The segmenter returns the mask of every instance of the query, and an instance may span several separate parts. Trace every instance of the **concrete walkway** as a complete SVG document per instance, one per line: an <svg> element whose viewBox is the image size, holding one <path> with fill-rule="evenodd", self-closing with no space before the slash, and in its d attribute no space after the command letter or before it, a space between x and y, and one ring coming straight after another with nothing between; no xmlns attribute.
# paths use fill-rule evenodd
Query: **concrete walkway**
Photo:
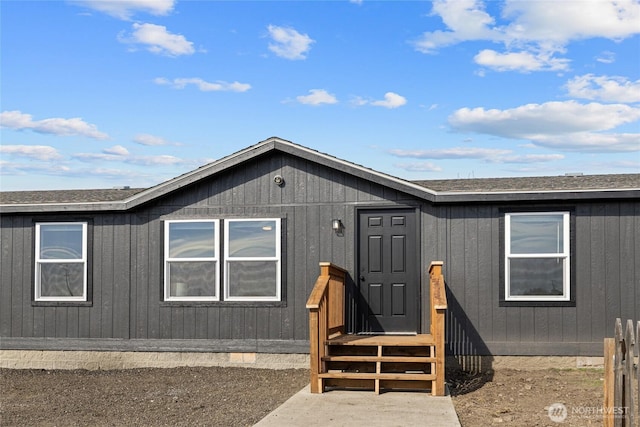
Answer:
<svg viewBox="0 0 640 427"><path fill-rule="evenodd" d="M276 427L291 426L311 427L316 426L347 426L351 427L362 426L372 427L379 426L420 426L461 427L450 396L434 397L426 393L393 391L376 395L370 391L344 391L340 390L330 391L320 394L311 394L308 385L255 425L261 427L278 426Z"/></svg>

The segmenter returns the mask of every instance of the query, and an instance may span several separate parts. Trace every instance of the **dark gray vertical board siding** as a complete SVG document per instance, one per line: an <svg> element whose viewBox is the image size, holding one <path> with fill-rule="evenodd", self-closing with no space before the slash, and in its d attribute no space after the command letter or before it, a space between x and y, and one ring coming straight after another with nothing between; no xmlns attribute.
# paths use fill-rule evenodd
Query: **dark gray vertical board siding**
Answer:
<svg viewBox="0 0 640 427"><path fill-rule="evenodd" d="M92 254L93 262L91 270L88 274L91 274L93 283L92 304L93 309L90 310L89 327L90 338L102 338L102 316L103 297L101 291L103 287L103 275L102 270L103 266L102 253L102 243L105 238L106 231L103 222L103 216L97 216L93 222L93 241Z"/></svg>
<svg viewBox="0 0 640 427"><path fill-rule="evenodd" d="M619 216L620 212L619 204L606 204L604 211L605 216L604 231L604 280L607 304L606 319L609 325L613 325L616 317L621 317L622 313L622 294L620 278L620 269L623 256L620 251L620 220ZM609 332L611 327L603 324L603 325L593 325L593 334L603 334Z"/></svg>
<svg viewBox="0 0 640 427"><path fill-rule="evenodd" d="M30 337L34 336L34 313L31 307L31 301L33 297L35 272L34 271L35 242L34 239L34 227L31 218L23 218L23 223L16 223L18 236L13 232L13 239L19 238L22 239L22 253L21 268L22 272L21 280L16 281L11 284L12 292L21 291L21 316L16 318L21 325L21 336Z"/></svg>
<svg viewBox="0 0 640 427"><path fill-rule="evenodd" d="M464 301L470 301L467 305L466 316L468 320L468 328L480 333L480 312L479 287L480 281L478 276L479 272L479 257L480 253L478 245L479 245L478 208L474 206L466 209L463 213L461 227L463 227L462 233L464 257L460 264L464 278Z"/></svg>
<svg viewBox="0 0 640 427"><path fill-rule="evenodd" d="M421 328L424 333L429 327L427 267L432 260L442 260L449 299L447 331L448 350L461 354L486 354L498 348L503 354L518 354L520 347L549 352L547 343L598 344L610 331L610 322L616 317L635 317L640 310L640 203L634 201L566 202L567 208L575 208L575 253L576 307L500 307L501 217L501 203L455 204L431 204L365 179L346 174L288 154L272 153L256 158L125 213L95 213L93 220L93 305L78 307L40 307L32 305L34 228L31 216L3 216L0 243L2 248L0 296L0 336L165 339L304 340L308 338L308 315L305 305L319 272L319 261L331 261L355 273L356 264L356 208L405 205L421 206ZM284 250L283 302L278 304L209 303L193 305L163 301L163 219L227 217L266 216L283 218ZM355 284L350 281L346 304L354 313ZM339 218L344 225L344 236L331 230L331 219ZM278 187L272 180L279 173L286 183Z"/></svg>
<svg viewBox="0 0 640 427"><path fill-rule="evenodd" d="M315 269L317 278L319 272L319 268L307 262L309 258L307 253L306 212L307 208L303 206L294 206L292 215L288 215L287 222L288 231L287 242L287 275L289 279L287 283L287 301L292 302L295 307L299 307L306 306L306 301L311 292L314 280L310 279L307 274ZM295 339L306 339L309 333L308 328L308 314L305 309L303 313L298 309L295 314L294 321L294 335ZM258 336L263 338L263 329L259 323L259 331ZM264 312L260 311L259 315Z"/></svg>
<svg viewBox="0 0 640 427"><path fill-rule="evenodd" d="M479 334L493 340L493 333L494 329L493 322L492 304L497 294L498 289L494 287L496 277L493 277L493 264L492 260L494 243L493 232L492 211L490 207L484 206L479 206L476 211L477 221L477 262L470 264L476 269L475 296L478 302L477 321L477 329Z"/></svg>
<svg viewBox="0 0 640 427"><path fill-rule="evenodd" d="M79 307L67 307L67 330L66 337L71 338L79 338Z"/></svg>
<svg viewBox="0 0 640 427"><path fill-rule="evenodd" d="M130 223L131 219L129 214L116 216L114 226L114 244L113 263L110 263L114 278L113 287L113 337L120 338L129 338L130 292L130 273L132 253L130 247L131 238L130 240L131 228Z"/></svg>
<svg viewBox="0 0 640 427"><path fill-rule="evenodd" d="M133 257L131 266L132 288L131 292L132 298L131 304L132 310L131 321L133 322L132 333L132 337L140 339L150 338L148 330L148 314L147 281L150 255L148 241L148 230L149 222L148 217L140 214L131 215L133 226L131 230L134 244L132 251Z"/></svg>
<svg viewBox="0 0 640 427"><path fill-rule="evenodd" d="M619 215L620 243L620 255L619 260L621 296L621 319L632 319L636 320L639 316L634 310L635 296L637 290L634 284L634 243L633 239L634 227L634 219L633 215L634 207L631 203L621 203Z"/></svg>
<svg viewBox="0 0 640 427"><path fill-rule="evenodd" d="M445 247L445 278L450 295L447 327L450 351L467 354L486 345L485 353L497 348L503 354L518 354L520 347L533 353L550 354L556 351L562 355L562 346L550 347L548 343L578 343L573 348L590 348L595 350L570 350L576 352L583 351L590 354L597 349L603 337L608 336L614 317L635 317L640 311L639 296L640 281L638 277L640 229L638 225L638 203L609 201L593 203L584 202L566 205L575 208L575 244L572 261L575 267L576 295L576 307L499 307L500 277L498 267L500 260L500 206L475 208L455 206L441 206L431 215L440 218L438 230L446 235L438 236L437 247ZM479 293L475 294L472 287L477 287Z"/></svg>
<svg viewBox="0 0 640 427"><path fill-rule="evenodd" d="M55 326L55 338L65 338L67 333L67 313L68 307L57 307L55 311L55 319L56 317Z"/></svg>
<svg viewBox="0 0 640 427"><path fill-rule="evenodd" d="M146 297L148 314L147 318L148 324L148 329L147 333L149 338L163 338L167 339L171 338L171 309L168 307L161 307L160 303L163 293L163 245L162 234L163 236L163 224L156 213L149 216L148 233L147 241L149 254L149 263L146 269L145 283L147 292Z"/></svg>
<svg viewBox="0 0 640 427"><path fill-rule="evenodd" d="M501 279L500 262L501 262L500 241L501 232L500 228L501 220L501 216L497 207L491 207L488 220L491 225L491 246L490 259L484 261L490 263L491 276L487 278L491 284L490 302L486 303L492 308L492 334L490 338L485 338L497 342L503 342L507 341L507 307L500 307L496 302L500 296Z"/></svg>
<svg viewBox="0 0 640 427"><path fill-rule="evenodd" d="M195 329L193 339L207 339L207 332L208 322L207 311L206 307L196 307L194 310Z"/></svg>
<svg viewBox="0 0 640 427"><path fill-rule="evenodd" d="M256 308L246 308L244 311L244 323L245 327L241 339L247 339L252 340L256 339L257 335L257 325L256 321L257 317Z"/></svg>
<svg viewBox="0 0 640 427"><path fill-rule="evenodd" d="M104 338L113 337L113 321L114 287L115 271L112 267L116 250L114 238L114 216L105 215L100 217L101 223L99 228L101 233L99 240L95 241L94 246L94 259L99 266L99 278L95 282L94 289L95 293L101 294L101 301L99 314L99 324L101 328L99 337Z"/></svg>
<svg viewBox="0 0 640 427"><path fill-rule="evenodd" d="M605 301L605 293L604 266L602 258L598 259L597 255L601 253L604 243L604 218L602 205L585 205L581 204L576 207L576 234L575 263L585 267L576 269L576 324L572 325L576 332L576 342L589 340L592 334L592 326L605 322L603 305ZM599 305L601 309L591 306L594 304ZM587 320L579 323L578 318Z"/></svg>
<svg viewBox="0 0 640 427"><path fill-rule="evenodd" d="M43 320L44 324L44 337L51 338L55 337L56 325L56 311L57 307L44 307L44 316Z"/></svg>
<svg viewBox="0 0 640 427"><path fill-rule="evenodd" d="M12 322L12 318L21 318L23 302L21 300L16 306L16 301L13 295L16 292L21 294L18 284L20 284L23 273L22 268L18 265L17 260L14 256L18 239L17 225L16 223L19 218L0 216L0 222L2 226L0 230L0 246L1 250L0 263L0 336L16 336L15 326L21 322ZM11 288L16 288L15 292Z"/></svg>
<svg viewBox="0 0 640 427"><path fill-rule="evenodd" d="M421 293L420 295L422 307L420 316L420 328L423 333L427 333L430 329L430 312L429 308L430 300L430 285L428 269L431 261L436 261L443 260L443 254L438 252L438 244L440 237L438 230L438 214L440 210L431 205L423 204L421 210L420 216L421 228L421 262L420 267Z"/></svg>

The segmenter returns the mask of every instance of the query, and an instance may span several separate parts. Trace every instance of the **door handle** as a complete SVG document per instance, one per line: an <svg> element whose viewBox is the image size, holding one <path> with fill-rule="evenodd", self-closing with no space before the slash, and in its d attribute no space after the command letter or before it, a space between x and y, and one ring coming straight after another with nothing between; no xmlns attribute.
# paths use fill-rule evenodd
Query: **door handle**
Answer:
<svg viewBox="0 0 640 427"><path fill-rule="evenodd" d="M365 277L363 275L359 275L361 276L359 277L360 281L365 281Z"/></svg>

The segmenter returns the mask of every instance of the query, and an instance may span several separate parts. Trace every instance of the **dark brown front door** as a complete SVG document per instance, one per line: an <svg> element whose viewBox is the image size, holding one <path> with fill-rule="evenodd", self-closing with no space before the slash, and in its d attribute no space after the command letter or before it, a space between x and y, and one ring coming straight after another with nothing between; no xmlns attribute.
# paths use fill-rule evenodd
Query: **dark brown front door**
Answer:
<svg viewBox="0 0 640 427"><path fill-rule="evenodd" d="M418 332L419 306L419 280L418 229L415 209L382 209L360 210L358 214L358 265L359 277L357 278L359 290L358 311L358 331L364 333L414 333Z"/></svg>

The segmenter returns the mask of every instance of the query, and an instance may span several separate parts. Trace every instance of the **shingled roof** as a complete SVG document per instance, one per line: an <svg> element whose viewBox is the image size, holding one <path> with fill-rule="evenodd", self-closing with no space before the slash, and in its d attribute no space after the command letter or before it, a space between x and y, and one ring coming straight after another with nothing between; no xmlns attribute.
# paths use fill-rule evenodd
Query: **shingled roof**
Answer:
<svg viewBox="0 0 640 427"><path fill-rule="evenodd" d="M535 192L548 191L605 190L610 189L640 189L640 174L581 175L577 174L572 175L532 177L489 178L430 180L412 181L415 183L437 192L459 192L482 193L519 191Z"/></svg>
<svg viewBox="0 0 640 427"><path fill-rule="evenodd" d="M124 188L122 189L99 189L77 190L28 191L20 191L0 192L0 204L33 204L56 203L82 203L101 202L120 201L128 198L146 189L142 188Z"/></svg>

